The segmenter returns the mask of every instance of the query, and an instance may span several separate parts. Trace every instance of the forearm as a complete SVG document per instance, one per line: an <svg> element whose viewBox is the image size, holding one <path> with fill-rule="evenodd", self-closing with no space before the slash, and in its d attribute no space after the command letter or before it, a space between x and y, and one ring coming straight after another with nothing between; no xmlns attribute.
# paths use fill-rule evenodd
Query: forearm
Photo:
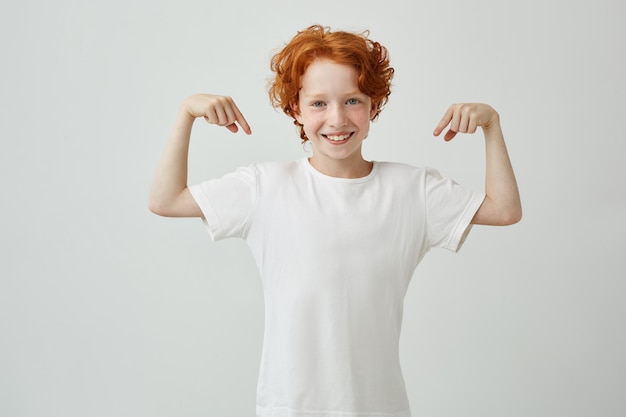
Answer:
<svg viewBox="0 0 626 417"><path fill-rule="evenodd" d="M477 213L475 223L481 223L483 219L490 219L483 224L507 225L516 223L521 219L522 211L520 197L516 179L499 122L499 117L491 126L483 128L485 138L486 154L485 189L486 196L483 213Z"/></svg>
<svg viewBox="0 0 626 417"><path fill-rule="evenodd" d="M187 190L188 166L188 153L192 126L195 119L181 106L173 129L155 173L149 197L149 209L157 214L168 216L173 215L181 215L179 206L183 200L180 195Z"/></svg>

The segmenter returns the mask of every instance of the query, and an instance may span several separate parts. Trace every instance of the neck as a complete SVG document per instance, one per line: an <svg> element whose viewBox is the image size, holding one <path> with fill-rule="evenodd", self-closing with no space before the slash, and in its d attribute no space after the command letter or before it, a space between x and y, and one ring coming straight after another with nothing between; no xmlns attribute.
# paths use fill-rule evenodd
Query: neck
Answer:
<svg viewBox="0 0 626 417"><path fill-rule="evenodd" d="M362 158L358 160L349 162L344 160L321 161L312 156L309 160L310 164L318 171L328 176L339 178L361 178L369 175L372 169L373 165L372 161L367 161Z"/></svg>

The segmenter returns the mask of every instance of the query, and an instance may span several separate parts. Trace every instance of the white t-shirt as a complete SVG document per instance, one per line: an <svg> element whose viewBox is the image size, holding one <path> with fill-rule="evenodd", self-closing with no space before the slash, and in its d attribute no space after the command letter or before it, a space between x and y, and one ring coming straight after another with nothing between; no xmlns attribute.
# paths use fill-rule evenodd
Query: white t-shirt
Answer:
<svg viewBox="0 0 626 417"><path fill-rule="evenodd" d="M257 416L262 417L409 417L410 411L399 361L399 342L405 293L415 268L431 247L441 247L457 252L470 228L470 221L484 199L483 194L467 190L433 170L398 163L374 162L372 172L364 178L346 179L327 176L314 169L305 158L296 161L255 164L222 177L189 187L203 213L210 235L215 240L230 237L244 238L253 253L261 275L265 304L265 333L257 393Z"/></svg>

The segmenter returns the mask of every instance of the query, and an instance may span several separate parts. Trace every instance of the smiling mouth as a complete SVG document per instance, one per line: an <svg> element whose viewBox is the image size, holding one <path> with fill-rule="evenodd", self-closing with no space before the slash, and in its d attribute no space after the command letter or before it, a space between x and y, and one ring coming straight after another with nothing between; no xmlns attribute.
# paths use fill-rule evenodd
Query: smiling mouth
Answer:
<svg viewBox="0 0 626 417"><path fill-rule="evenodd" d="M334 135L321 135L329 141L333 143L337 144L345 142L351 137L353 133L346 133L348 134Z"/></svg>

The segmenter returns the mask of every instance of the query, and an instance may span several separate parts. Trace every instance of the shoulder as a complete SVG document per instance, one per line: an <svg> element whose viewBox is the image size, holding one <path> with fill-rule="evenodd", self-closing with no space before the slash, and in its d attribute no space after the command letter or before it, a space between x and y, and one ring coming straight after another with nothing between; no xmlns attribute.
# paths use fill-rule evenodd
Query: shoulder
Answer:
<svg viewBox="0 0 626 417"><path fill-rule="evenodd" d="M409 178L411 179L422 178L432 173L437 171L429 167L417 166L406 163L382 161L377 163L378 171L381 176L391 177Z"/></svg>
<svg viewBox="0 0 626 417"><path fill-rule="evenodd" d="M267 161L254 163L246 167L241 168L238 170L248 176L255 182L256 186L263 189L281 187L287 184L297 182L302 178L306 170L303 166L302 161L298 160L289 160L285 161Z"/></svg>
<svg viewBox="0 0 626 417"><path fill-rule="evenodd" d="M426 194L430 193L433 189L448 190L458 185L453 179L444 176L438 169L428 166L416 166L405 163L393 162L378 162L378 176L381 183L399 190L404 190L408 192L414 192L419 191Z"/></svg>
<svg viewBox="0 0 626 417"><path fill-rule="evenodd" d="M297 172L302 170L302 160L289 160L287 161L267 161L253 164L248 168L255 172L258 177L288 177L296 174Z"/></svg>

